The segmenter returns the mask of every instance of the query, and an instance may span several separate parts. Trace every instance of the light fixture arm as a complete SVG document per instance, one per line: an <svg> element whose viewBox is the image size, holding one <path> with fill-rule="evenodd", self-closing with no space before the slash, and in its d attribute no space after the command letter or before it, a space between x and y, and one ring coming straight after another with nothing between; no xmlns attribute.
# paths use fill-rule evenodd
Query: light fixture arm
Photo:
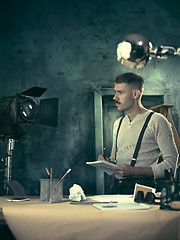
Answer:
<svg viewBox="0 0 180 240"><path fill-rule="evenodd" d="M174 47L170 46L164 46L154 47L152 43L145 37L143 35L137 34L130 34L126 36L125 36L123 40L118 44L117 49L117 60L123 65L130 68L135 68L140 69L144 67L148 62L150 60L153 58L163 59L167 59L176 56L180 56L180 48L175 49Z"/></svg>
<svg viewBox="0 0 180 240"><path fill-rule="evenodd" d="M174 47L170 46L161 46L157 47L153 47L149 49L149 53L150 57L154 58L165 59L178 55L180 56L180 48L177 49L177 51Z"/></svg>

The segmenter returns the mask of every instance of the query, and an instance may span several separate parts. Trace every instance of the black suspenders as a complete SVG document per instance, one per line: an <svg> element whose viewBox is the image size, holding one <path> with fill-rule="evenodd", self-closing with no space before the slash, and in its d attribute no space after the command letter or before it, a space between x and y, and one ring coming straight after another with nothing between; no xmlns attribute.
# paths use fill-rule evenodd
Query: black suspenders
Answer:
<svg viewBox="0 0 180 240"><path fill-rule="evenodd" d="M148 124L151 118L151 117L154 113L155 112L151 112L147 117L142 129L139 136L135 149L131 162L131 166L134 166L136 164L137 158L140 148L142 140L144 134ZM117 130L116 139L116 147L115 156L115 160L116 162L117 146L117 141L120 128L122 121L124 117L123 116L120 120L119 125Z"/></svg>
<svg viewBox="0 0 180 240"><path fill-rule="evenodd" d="M119 124L116 135L116 144L115 157L115 162L116 162L117 148L117 141L120 128L122 121L124 117L124 115L120 120Z"/></svg>

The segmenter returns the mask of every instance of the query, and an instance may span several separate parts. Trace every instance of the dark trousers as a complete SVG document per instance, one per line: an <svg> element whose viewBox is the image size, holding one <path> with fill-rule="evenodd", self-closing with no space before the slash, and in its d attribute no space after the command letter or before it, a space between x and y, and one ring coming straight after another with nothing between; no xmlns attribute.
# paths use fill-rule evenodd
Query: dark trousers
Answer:
<svg viewBox="0 0 180 240"><path fill-rule="evenodd" d="M141 177L143 178L128 178L121 180L115 179L113 188L112 189L112 194L133 194L134 192L135 185L136 183L150 187L155 187L155 183L153 178L147 178Z"/></svg>

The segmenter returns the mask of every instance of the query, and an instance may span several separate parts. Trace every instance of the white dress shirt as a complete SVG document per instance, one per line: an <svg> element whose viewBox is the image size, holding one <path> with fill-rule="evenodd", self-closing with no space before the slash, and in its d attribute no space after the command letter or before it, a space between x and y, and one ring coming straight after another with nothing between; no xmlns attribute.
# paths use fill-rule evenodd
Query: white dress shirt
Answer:
<svg viewBox="0 0 180 240"><path fill-rule="evenodd" d="M140 167L151 167L154 174L154 178L160 178L164 176L164 170L172 168L173 172L175 167L178 153L177 148L175 144L172 130L171 125L168 121L162 114L158 113L154 113L152 116L144 134L139 152L135 166ZM132 122L130 122L129 117L126 115L123 120L119 132L117 142L117 151L116 155L117 165L124 163L126 163L130 165L138 138L145 121L151 110L149 110L142 114L138 114ZM113 160L115 159L116 143L116 135L119 122L121 118L120 118L115 121L113 129L113 143L111 155L111 159ZM161 154L163 155L163 162L157 164L158 159Z"/></svg>

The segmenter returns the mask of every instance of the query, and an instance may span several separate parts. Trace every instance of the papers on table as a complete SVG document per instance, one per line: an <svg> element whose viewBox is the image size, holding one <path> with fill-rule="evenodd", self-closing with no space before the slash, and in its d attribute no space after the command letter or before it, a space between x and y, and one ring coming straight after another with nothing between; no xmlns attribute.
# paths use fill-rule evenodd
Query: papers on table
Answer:
<svg viewBox="0 0 180 240"><path fill-rule="evenodd" d="M101 210L139 210L143 209L145 210L150 208L148 205L134 202L134 196L132 195L125 195L116 194L112 195L99 195L88 197L91 199L100 202L98 203L93 204L93 206Z"/></svg>
<svg viewBox="0 0 180 240"><path fill-rule="evenodd" d="M149 206L144 204L134 202L132 203L106 203L102 204L98 203L99 204L93 204L93 206L101 210L145 210L150 208Z"/></svg>
<svg viewBox="0 0 180 240"><path fill-rule="evenodd" d="M28 197L15 197L7 199L6 200L6 201L11 202L19 202L28 201L31 199Z"/></svg>
<svg viewBox="0 0 180 240"><path fill-rule="evenodd" d="M110 202L125 203L133 203L134 201L133 195L124 195L118 194L115 194L111 195L97 195L89 197L90 199L100 202Z"/></svg>

